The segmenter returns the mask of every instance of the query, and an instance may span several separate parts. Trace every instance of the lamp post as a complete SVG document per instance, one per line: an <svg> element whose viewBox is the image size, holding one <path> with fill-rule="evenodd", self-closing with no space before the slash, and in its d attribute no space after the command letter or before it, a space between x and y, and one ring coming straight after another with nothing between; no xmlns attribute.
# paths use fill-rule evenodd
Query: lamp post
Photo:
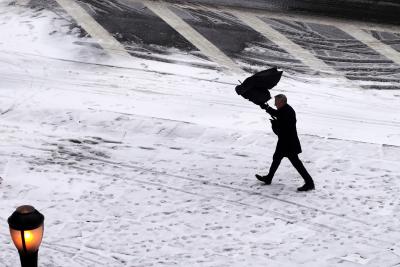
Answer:
<svg viewBox="0 0 400 267"><path fill-rule="evenodd" d="M44 221L44 216L33 207L28 205L24 205L17 208L13 213L8 219L11 237L14 243L18 250L22 267L37 267L38 255L38 250L42 240L44 227L43 223Z"/></svg>

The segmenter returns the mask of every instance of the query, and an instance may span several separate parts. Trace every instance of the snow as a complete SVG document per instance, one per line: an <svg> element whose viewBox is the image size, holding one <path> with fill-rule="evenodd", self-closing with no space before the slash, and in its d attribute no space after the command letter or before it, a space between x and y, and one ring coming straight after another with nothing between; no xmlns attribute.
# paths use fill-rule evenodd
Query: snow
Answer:
<svg viewBox="0 0 400 267"><path fill-rule="evenodd" d="M303 184L301 179L287 160L283 161L271 186L264 186L254 179L254 173L267 173L277 139L269 127L268 116L260 109L236 95L233 89L239 77L212 70L136 59L113 61L99 49L81 42L95 43L88 37L83 38L56 14L43 10L38 12L2 1L0 5L0 50L1 156L0 213L4 228L0 228L1 266L18 266L18 255L9 237L6 221L17 206L30 203L45 215L45 234L39 253L40 266L329 266L393 266L400 262L399 250L400 136L400 118L399 93L395 91L362 90L355 83L338 78L285 76L272 94L285 93L297 113L299 135L304 152L300 156L316 183L317 190L307 193L297 193L295 188Z"/></svg>

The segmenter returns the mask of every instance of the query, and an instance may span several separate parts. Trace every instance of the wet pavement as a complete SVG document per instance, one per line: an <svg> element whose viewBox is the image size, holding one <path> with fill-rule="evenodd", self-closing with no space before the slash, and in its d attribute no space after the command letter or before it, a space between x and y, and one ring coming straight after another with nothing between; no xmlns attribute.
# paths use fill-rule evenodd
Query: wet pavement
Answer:
<svg viewBox="0 0 400 267"><path fill-rule="evenodd" d="M170 2L214 5L221 5L239 8L251 8L260 10L264 10L280 12L288 12L300 14L327 16L337 18L353 19L371 22L387 23L400 25L400 2L397 0L387 0L383 1L375 0L249 0L247 1L239 0L169 0Z"/></svg>
<svg viewBox="0 0 400 267"><path fill-rule="evenodd" d="M79 0L78 4L112 36L121 43L128 53L134 57L178 64L188 64L199 67L213 69L218 67L193 44L187 40L175 29L154 13L142 3L125 0L104 1L88 0ZM351 80L365 82L361 87L377 89L400 89L400 65L341 30L339 26L325 24L323 20L319 23L299 21L289 17L272 18L258 14L258 18L297 45L310 52L318 59L330 66L340 74ZM242 69L249 72L255 72L269 67L276 66L292 74L315 74L317 70L312 70L296 57L295 53L286 51L264 36L225 10L218 10L197 5L179 4L170 4L168 8L235 62ZM374 30L364 30L383 44L387 45L400 53L400 32L386 32ZM50 4L44 1L31 1L31 8L48 8L63 13L54 1ZM71 28L79 28L82 35L88 34L72 19L68 18L68 14L62 14L59 19L65 19L71 24ZM189 56L200 60L191 62L180 60L176 55L183 57Z"/></svg>
<svg viewBox="0 0 400 267"><path fill-rule="evenodd" d="M220 50L233 59L247 71L255 70L269 66L276 66L294 72L305 72L310 70L305 65L278 46L264 37L259 33L245 25L238 19L232 15L226 12L216 12L212 10L205 10L186 7L172 7L172 10L220 49Z"/></svg>
<svg viewBox="0 0 400 267"><path fill-rule="evenodd" d="M393 62L391 59L387 58L360 41L355 39L335 26L310 23L305 23L294 21L289 22L284 20L263 18L265 22L297 44L309 51L339 72L343 73L345 77L352 80L381 82L392 83L392 82L400 84L400 66ZM392 34L384 34L379 36L379 40L384 40L386 44L390 45L394 48L400 44L400 39ZM385 89L395 89L396 85L383 84L379 85L374 85L374 88ZM370 88L370 85L363 85L364 88Z"/></svg>
<svg viewBox="0 0 400 267"><path fill-rule="evenodd" d="M125 4L121 2L103 1L79 1L80 5L117 40L119 41L132 56L147 59L171 63L181 63L178 61L169 59L164 56L173 53L192 54L201 58L205 58L196 47L184 38L175 30L150 10L142 3L136 2ZM203 64L202 67L208 67Z"/></svg>

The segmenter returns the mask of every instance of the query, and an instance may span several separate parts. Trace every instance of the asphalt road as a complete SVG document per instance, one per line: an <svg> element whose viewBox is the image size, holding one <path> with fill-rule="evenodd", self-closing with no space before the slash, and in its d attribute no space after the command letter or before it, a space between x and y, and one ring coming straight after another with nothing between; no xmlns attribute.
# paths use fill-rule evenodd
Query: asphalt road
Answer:
<svg viewBox="0 0 400 267"><path fill-rule="evenodd" d="M394 0L309 0L232 0L170 0L170 2L183 3L192 3L212 5L223 5L237 7L260 9L275 11L287 11L308 14L312 14L335 17L341 18L356 19L366 21L387 23L400 25L400 1Z"/></svg>
<svg viewBox="0 0 400 267"><path fill-rule="evenodd" d="M388 30L374 27L374 23L370 23L365 27L357 28L356 23L328 22L321 16L315 20L309 20L307 15L298 18L284 14L276 17L272 17L273 12L262 9L257 11L256 19L261 28L266 28L269 32L264 32L244 19L239 17L227 9L195 4L169 4L167 9L176 16L182 25L175 26L168 22L168 18L155 12L149 5L153 1L116 0L112 1L78 0L78 4L92 19L123 47L130 56L178 64L189 64L207 68L216 68L215 64L181 61L172 55L179 53L184 57L188 55L221 65L215 58L221 55L226 57L241 69L250 72L276 66L289 73L318 75L319 66L328 68L350 80L361 81L363 88L386 89L400 89L400 30ZM59 6L42 1L36 2L31 1L31 8L56 8L58 13L66 12ZM81 21L70 19L71 27L80 27L83 35L89 35ZM191 34L181 29L184 24L202 36L191 39L187 37ZM339 7L347 12L349 7L356 2L346 0L347 4ZM212 51L204 51L204 45L208 43L216 48ZM297 1L285 1L289 10ZM314 9L318 7L311 5L312 1L299 1L310 6ZM267 1L254 0L256 1L242 1L263 4ZM332 7L331 1L322 1L328 7ZM375 4L382 7L388 7L389 1L385 4ZM364 10L357 10L357 14L361 16ZM269 6L277 2L268 1ZM208 2L204 0L196 0L196 2ZM236 1L229 1L231 6ZM94 41L100 39L93 36ZM327 8L326 12L334 10Z"/></svg>

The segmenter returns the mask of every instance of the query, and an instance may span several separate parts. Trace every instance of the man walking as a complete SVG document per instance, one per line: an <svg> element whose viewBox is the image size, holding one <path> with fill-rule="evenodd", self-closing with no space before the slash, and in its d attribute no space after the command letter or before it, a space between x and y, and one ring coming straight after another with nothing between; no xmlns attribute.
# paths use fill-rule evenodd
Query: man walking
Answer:
<svg viewBox="0 0 400 267"><path fill-rule="evenodd" d="M275 95L275 105L277 109L273 109L267 104L262 104L259 106L274 118L271 122L273 131L278 136L278 140L275 152L273 156L273 161L270 167L269 173L265 176L263 176L256 174L256 178L268 185L271 184L274 175L280 164L281 160L286 156L305 181L305 184L297 189L299 191L307 191L316 189L312 178L305 168L298 156L298 154L302 152L301 147L296 128L296 115L294 110L287 102L286 96L282 94Z"/></svg>

